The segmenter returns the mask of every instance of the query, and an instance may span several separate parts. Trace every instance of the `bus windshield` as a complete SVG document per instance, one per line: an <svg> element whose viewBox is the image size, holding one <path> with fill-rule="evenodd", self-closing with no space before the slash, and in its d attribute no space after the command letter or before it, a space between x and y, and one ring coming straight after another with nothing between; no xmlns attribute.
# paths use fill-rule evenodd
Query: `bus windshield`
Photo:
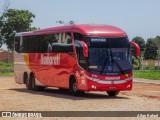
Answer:
<svg viewBox="0 0 160 120"><path fill-rule="evenodd" d="M130 49L129 41L127 37L123 38L89 38L88 43L87 43L89 46L89 50L88 67L90 72L99 74L110 75L115 75L124 74L128 73L132 71L131 61L131 57L129 47Z"/></svg>

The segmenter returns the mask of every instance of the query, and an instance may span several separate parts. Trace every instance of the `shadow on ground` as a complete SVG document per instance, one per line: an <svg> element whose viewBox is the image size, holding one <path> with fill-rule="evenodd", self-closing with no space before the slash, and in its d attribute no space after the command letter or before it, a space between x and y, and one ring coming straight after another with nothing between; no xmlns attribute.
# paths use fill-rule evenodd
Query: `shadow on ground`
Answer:
<svg viewBox="0 0 160 120"><path fill-rule="evenodd" d="M52 89L48 88L42 91L34 91L28 90L24 88L13 88L11 89L7 89L10 90L20 92L33 94L38 95L40 95L54 97L68 99L74 100L78 100L91 99L129 99L126 95L126 97L117 96L113 97L108 96L107 93L105 94L98 93L94 92L95 93L87 92L84 94L82 94L78 96L72 96L69 91L70 90L61 91L58 89Z"/></svg>

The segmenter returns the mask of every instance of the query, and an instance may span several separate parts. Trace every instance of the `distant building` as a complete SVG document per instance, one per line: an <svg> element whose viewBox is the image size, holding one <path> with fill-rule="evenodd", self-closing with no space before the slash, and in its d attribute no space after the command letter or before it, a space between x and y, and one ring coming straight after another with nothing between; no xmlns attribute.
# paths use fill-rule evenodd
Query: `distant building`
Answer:
<svg viewBox="0 0 160 120"><path fill-rule="evenodd" d="M0 62L9 62L13 61L13 54L7 51L0 51Z"/></svg>

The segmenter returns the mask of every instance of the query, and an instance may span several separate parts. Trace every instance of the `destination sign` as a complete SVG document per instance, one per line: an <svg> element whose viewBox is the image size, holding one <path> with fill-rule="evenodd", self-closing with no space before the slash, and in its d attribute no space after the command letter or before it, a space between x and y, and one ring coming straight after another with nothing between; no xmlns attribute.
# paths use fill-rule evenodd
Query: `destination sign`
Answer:
<svg viewBox="0 0 160 120"><path fill-rule="evenodd" d="M91 42L106 42L106 39L104 38L91 38Z"/></svg>

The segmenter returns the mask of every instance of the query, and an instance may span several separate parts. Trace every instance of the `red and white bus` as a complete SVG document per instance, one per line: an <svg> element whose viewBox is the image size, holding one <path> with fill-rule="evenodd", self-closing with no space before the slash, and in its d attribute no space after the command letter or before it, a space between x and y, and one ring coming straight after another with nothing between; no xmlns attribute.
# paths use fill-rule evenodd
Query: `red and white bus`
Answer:
<svg viewBox="0 0 160 120"><path fill-rule="evenodd" d="M15 39L14 63L15 79L17 83L22 84L26 84L27 89L35 91L44 89L46 87L56 87L62 90L69 89L73 95L77 95L86 91L106 91L109 96L113 96L118 95L119 91L128 90L132 90L132 68L130 48L131 43L136 49L136 55L139 56L140 52L139 46L135 43L129 41L126 33L122 30L116 27L107 25L92 25L82 24L80 25L70 25L54 27L28 32L17 33Z"/></svg>

